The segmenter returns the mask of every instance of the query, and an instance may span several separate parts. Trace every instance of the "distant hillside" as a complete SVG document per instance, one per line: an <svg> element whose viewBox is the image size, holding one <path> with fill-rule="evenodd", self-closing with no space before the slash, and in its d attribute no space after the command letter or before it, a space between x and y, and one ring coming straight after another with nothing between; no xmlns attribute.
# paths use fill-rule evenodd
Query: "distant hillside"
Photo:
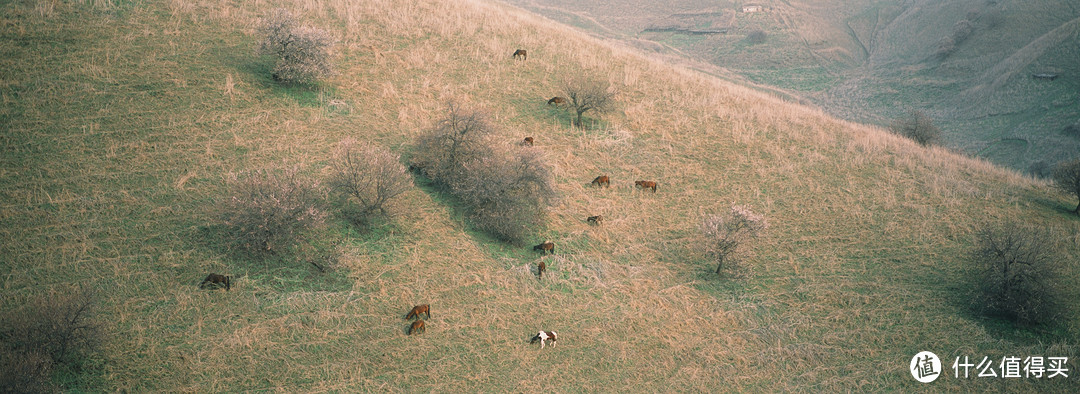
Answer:
<svg viewBox="0 0 1080 394"><path fill-rule="evenodd" d="M969 259L977 230L1012 220L1047 229L1062 252L1060 284L1070 308L1080 308L1080 220L1068 212L1077 202L1036 179L941 148L923 148L910 141L693 70L665 63L523 10L487 0L250 1L4 2L0 8L0 309L18 312L36 298L86 288L96 291L93 316L107 334L80 369L56 372L61 391L74 392L782 392L882 392L943 391L1078 392L1080 319L1051 326L1016 328L972 313L966 296L974 271ZM260 259L230 251L220 207L230 193L229 177L247 171L298 168L301 175L326 182L340 141L353 138L409 157L417 139L445 116L448 102L485 111L496 128L490 142L502 150L533 149L548 163L558 197L523 246L500 242L475 229L459 202L424 178L387 206L389 216L355 224L332 198L327 225L300 238L295 248ZM256 55L260 18L281 6L337 37L336 74L314 87L283 86L272 78L272 60ZM908 361L921 350L935 351L948 365L957 357L1070 357L1069 379L958 379L947 375L928 386L913 380ZM719 276L702 249L701 215L723 212L735 204L748 205L768 219L769 229L742 254L744 270ZM615 111L590 117L589 128L572 127L570 112L546 103L569 78L583 75L608 82L617 91ZM426 333L409 336L404 314L416 304L431 304ZM232 276L230 291L198 289L208 272ZM529 345L537 330L558 331L558 346ZM530 246L547 239L556 243L556 255L541 256ZM656 193L634 188L636 179L658 181ZM611 187L600 189L588 182L601 173L611 177ZM1022 86L1018 72L999 89ZM753 16L763 30L774 13ZM512 59L515 49L528 49L528 60ZM599 227L585 221L592 214L606 217ZM541 261L548 267L541 281L534 273ZM7 347L0 349L0 366L10 360ZM531 148L519 143L526 135L536 138ZM770 29L766 46L782 35Z"/></svg>
<svg viewBox="0 0 1080 394"><path fill-rule="evenodd" d="M562 21L569 15L586 15L608 30L600 35L634 41L651 40L741 75L754 83L773 86L804 97L843 118L884 125L910 107L925 110L947 131L946 146L980 157L1024 171L1037 162L1053 163L1078 155L1080 138L1062 131L1080 119L1080 74L1077 26L1080 21L1080 4L1059 0L870 1L866 2L817 1L762 1L766 12L742 13L740 2L693 2L665 3L540 0L508 0ZM735 12L735 21L724 35L694 36L672 32L652 32L640 28L649 21L667 21L701 10ZM770 38L762 44L751 44L744 39L753 30L766 31ZM971 28L958 43L942 42L963 24ZM1058 75L1053 81L1031 78L1040 72ZM950 46L948 56L938 56L943 44ZM1017 145L1001 141L1024 141Z"/></svg>

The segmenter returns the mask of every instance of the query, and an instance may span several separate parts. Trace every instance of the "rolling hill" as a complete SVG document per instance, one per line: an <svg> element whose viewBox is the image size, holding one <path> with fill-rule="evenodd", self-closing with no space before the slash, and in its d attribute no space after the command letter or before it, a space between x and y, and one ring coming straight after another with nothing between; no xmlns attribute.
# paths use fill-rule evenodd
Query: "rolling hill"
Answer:
<svg viewBox="0 0 1080 394"><path fill-rule="evenodd" d="M1077 49L1080 9L1072 2L1058 0L868 1L863 2L782 0L753 2L767 7L763 12L743 13L739 7L746 2L716 2L692 1L659 3L633 0L617 2L547 0L506 0L515 4L605 37L691 61L687 65L742 84L769 86L823 108L829 113L853 121L885 125L911 107L928 112L946 133L945 146L1026 172L1037 162L1049 165L1078 156L1080 140L1068 127L1080 121L1078 56ZM649 30L655 24L723 28L725 34L692 34ZM758 44L746 39L754 31L764 32L769 38ZM729 13L733 17L707 21L699 15ZM938 53L945 38L952 40L946 57ZM1035 79L1033 74L1057 74L1054 80ZM957 28L967 33L953 35ZM1037 175L1048 176L1044 168Z"/></svg>
<svg viewBox="0 0 1080 394"><path fill-rule="evenodd" d="M949 366L955 357L1076 356L1080 321L1074 317L1050 329L1014 329L970 313L964 294L972 271L967 258L977 229L1011 220L1049 229L1066 257L1061 282L1074 310L1079 294L1080 222L1068 212L1076 201L1051 191L1045 182L940 148L927 149L871 126L838 120L824 112L660 61L510 6L482 0L330 0L246 2L181 0L146 3L106 0L90 2L8 2L0 5L0 272L0 309L14 310L36 297L90 287L98 293L95 316L107 335L81 373L59 378L65 390L150 392L299 391L567 392L572 391L1076 391L1078 379L956 379L949 375L925 386L911 378L908 361L921 350L935 351ZM306 242L335 263L329 272L318 272L299 255L260 261L229 253L217 238L215 208L228 193L227 176L247 170L298 167L312 177L326 177L335 145L347 137L381 145L407 156L415 139L445 114L448 101L488 111L507 150L527 134L550 163L559 197L534 239L555 241L559 254L543 258L528 246L501 243L471 228L457 203L423 180L388 207L389 218L359 227L338 216ZM336 75L314 88L280 86L270 76L270 61L255 54L258 20L275 7L286 7L337 36ZM700 246L700 214L726 210L732 203L749 205L769 218L770 228L745 254L745 274L718 277ZM619 90L617 109L587 128L570 127L571 114L545 104L567 77L586 74L605 78ZM426 333L408 337L403 314L422 302L433 308ZM201 291L196 287L209 271L233 276L231 291ZM540 329L559 332L558 346L540 350L527 340ZM660 181L656 194L632 188L638 178ZM601 173L612 176L612 188L593 189L588 182ZM542 282L531 271L541 258L549 269ZM510 58L517 48L529 49L527 62ZM605 215L603 226L589 226L584 217Z"/></svg>

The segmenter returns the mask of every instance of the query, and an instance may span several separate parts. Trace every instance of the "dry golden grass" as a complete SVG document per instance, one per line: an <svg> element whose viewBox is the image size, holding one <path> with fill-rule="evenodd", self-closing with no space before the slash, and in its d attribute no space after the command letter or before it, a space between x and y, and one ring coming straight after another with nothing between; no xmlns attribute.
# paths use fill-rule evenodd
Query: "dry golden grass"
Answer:
<svg viewBox="0 0 1080 394"><path fill-rule="evenodd" d="M3 5L1 115L6 127L0 141L0 251L5 295L82 282L101 289L110 333L99 370L78 387L111 391L693 391L873 391L917 389L906 364L921 349L943 356L1076 355L1076 341L1011 339L965 312L960 293L972 231L983 222L1012 216L1054 228L1075 263L1079 224L1065 212L1068 199L1014 173L937 148L927 149L874 128L847 123L760 93L642 57L507 7L479 0L325 1L246 3L180 0L169 3L101 6L56 3L49 14L23 4ZM546 257L472 233L454 204L435 191L417 187L389 206L394 220L362 234L341 222L327 237L341 239L338 271L323 275L291 261L268 266L230 257L208 236L214 199L225 191L225 174L256 168L298 165L314 174L325 174L334 144L348 136L407 153L414 138L441 116L447 99L489 110L508 145L532 134L549 159L561 198L535 238L556 241L558 255ZM280 4L339 35L338 74L316 91L284 89L270 81L268 66L253 55L257 19ZM733 203L750 204L768 217L771 228L749 250L745 280L719 280L696 244L699 213L719 211ZM544 105L565 76L587 71L607 76L619 89L619 109L593 129L570 128L569 115ZM944 377L933 389L1022 391L1075 389L1075 380L960 380ZM404 313L420 302L433 306L426 334L405 336ZM206 272L230 273L235 281L231 292L195 290ZM559 331L559 347L539 350L527 341L539 329ZM637 178L660 181L656 194L632 188ZM599 173L612 176L612 188L596 189L587 183ZM1067 266L1069 294L1077 295L1076 268ZM541 257L549 268L540 282L532 272ZM517 47L530 50L526 63L509 58ZM1080 328L1073 319L1060 332L1075 339ZM597 213L607 218L598 228L584 222Z"/></svg>

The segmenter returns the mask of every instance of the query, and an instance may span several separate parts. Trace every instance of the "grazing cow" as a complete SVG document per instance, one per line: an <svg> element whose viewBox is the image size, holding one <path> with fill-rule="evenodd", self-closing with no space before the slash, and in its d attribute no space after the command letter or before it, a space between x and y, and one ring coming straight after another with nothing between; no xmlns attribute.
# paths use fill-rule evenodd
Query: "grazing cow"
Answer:
<svg viewBox="0 0 1080 394"><path fill-rule="evenodd" d="M590 183L596 185L599 187L610 186L610 181L608 176L606 175L602 175L597 177Z"/></svg>
<svg viewBox="0 0 1080 394"><path fill-rule="evenodd" d="M532 344L539 340L541 344L541 349L543 349L545 345L545 341L549 339L552 343L552 346L555 347L557 339L557 333L553 331L549 332L544 331L540 331L531 339L530 344Z"/></svg>
<svg viewBox="0 0 1080 394"><path fill-rule="evenodd" d="M545 270L546 270L546 265L545 263L542 259L538 264L538 272L537 270L538 280L542 279L542 275Z"/></svg>
<svg viewBox="0 0 1080 394"><path fill-rule="evenodd" d="M533 251L541 251L543 255L549 252L555 255L554 248L554 243L550 241L546 241L533 247Z"/></svg>
<svg viewBox="0 0 1080 394"><path fill-rule="evenodd" d="M532 136L528 137L525 137L522 143L523 145L528 146L533 146L534 144L534 137L530 137Z"/></svg>
<svg viewBox="0 0 1080 394"><path fill-rule="evenodd" d="M418 319L412 323L408 331L408 335L412 335L415 332L422 332L426 331L426 326L424 320L420 320Z"/></svg>
<svg viewBox="0 0 1080 394"><path fill-rule="evenodd" d="M224 286L227 291L231 289L231 277L213 273L210 273L204 280L200 285L200 289L204 288L207 284L219 287Z"/></svg>
<svg viewBox="0 0 1080 394"><path fill-rule="evenodd" d="M651 189L655 194L657 187L657 183L654 181L648 181L640 180L635 182L635 185L643 189Z"/></svg>
<svg viewBox="0 0 1080 394"><path fill-rule="evenodd" d="M527 51L523 49L517 49L513 54L512 56L515 60L519 58L520 57L522 61L523 60L527 60Z"/></svg>
<svg viewBox="0 0 1080 394"><path fill-rule="evenodd" d="M595 216L591 216L587 218L587 221L592 225L599 225L603 222L603 218L602 215L597 215Z"/></svg>
<svg viewBox="0 0 1080 394"><path fill-rule="evenodd" d="M414 318L419 318L421 314L425 314L430 320L431 316L429 304L424 304L422 305L418 305L413 307L411 311L407 314L405 318L406 320Z"/></svg>
<svg viewBox="0 0 1080 394"><path fill-rule="evenodd" d="M560 105L566 103L566 99L562 97L556 96L548 100L547 104L550 105Z"/></svg>

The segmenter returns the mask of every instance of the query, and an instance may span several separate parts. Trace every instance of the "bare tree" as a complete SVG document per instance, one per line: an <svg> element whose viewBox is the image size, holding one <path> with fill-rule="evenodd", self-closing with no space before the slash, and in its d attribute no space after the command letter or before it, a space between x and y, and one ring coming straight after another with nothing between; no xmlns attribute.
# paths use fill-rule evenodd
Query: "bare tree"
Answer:
<svg viewBox="0 0 1080 394"><path fill-rule="evenodd" d="M401 163L400 158L384 148L371 144L358 142L352 139L346 139L340 143L333 166L334 172L330 181L331 187L353 198L359 205L358 219L363 219L376 211L385 213L384 204L391 199L409 190L412 185L412 177Z"/></svg>
<svg viewBox="0 0 1080 394"><path fill-rule="evenodd" d="M527 233L542 224L544 209L549 206L555 195L550 173L540 151L491 145L486 137L494 131L493 127L482 113L464 110L456 105L451 104L446 118L439 121L432 131L418 138L417 147L412 159L413 165L461 201L467 210L473 225L499 239L515 242L521 242Z"/></svg>
<svg viewBox="0 0 1080 394"><path fill-rule="evenodd" d="M276 60L273 76L275 80L290 83L312 83L323 77L332 75L331 51L335 41L327 31L309 26L300 26L296 18L287 9L277 8L263 22L259 32L265 37L259 48L261 53L274 56Z"/></svg>
<svg viewBox="0 0 1080 394"><path fill-rule="evenodd" d="M21 309L5 311L0 315L0 392L52 392L59 388L52 382L53 370L78 371L80 366L97 347L102 337L102 326L93 317L97 298L94 292L87 290L76 290L59 295L34 299Z"/></svg>
<svg viewBox="0 0 1080 394"><path fill-rule="evenodd" d="M905 115L894 120L889 127L892 132L904 136L913 140L924 146L935 145L939 143L941 136L941 131L925 113L919 110L909 110Z"/></svg>
<svg viewBox="0 0 1080 394"><path fill-rule="evenodd" d="M417 148L411 160L412 166L419 169L425 176L445 186L449 184L455 173L461 171L464 163L482 157L490 156L492 149L483 141L495 130L483 112L465 109L452 102L448 106L446 117L437 122L431 131L419 137L417 141Z"/></svg>
<svg viewBox="0 0 1080 394"><path fill-rule="evenodd" d="M1060 307L1055 281L1055 273L1059 258L1050 242L1050 236L1046 230L1031 228L1013 223L1008 223L997 228L984 228L977 235L977 241L971 259L979 273L975 276L975 294L971 299L972 305L986 314L1025 324L1035 324L1051 321L1059 315Z"/></svg>
<svg viewBox="0 0 1080 394"><path fill-rule="evenodd" d="M1080 200L1080 159L1063 162L1056 166L1052 174L1055 186L1059 189L1070 195L1075 196ZM1080 217L1080 201L1077 206L1072 212Z"/></svg>
<svg viewBox="0 0 1080 394"><path fill-rule="evenodd" d="M589 77L577 76L566 80L563 87L568 100L569 107L575 111L576 117L574 124L581 128L582 124L582 118L584 113L590 111L601 114L610 111L614 106L614 99L616 92L609 82L602 79Z"/></svg>
<svg viewBox="0 0 1080 394"><path fill-rule="evenodd" d="M711 214L703 216L701 230L704 237L704 244L707 255L713 257L717 263L716 273L720 274L726 265L734 265L737 261L737 253L741 245L757 236L768 227L768 222L764 216L753 212L749 206L733 205L727 214Z"/></svg>

